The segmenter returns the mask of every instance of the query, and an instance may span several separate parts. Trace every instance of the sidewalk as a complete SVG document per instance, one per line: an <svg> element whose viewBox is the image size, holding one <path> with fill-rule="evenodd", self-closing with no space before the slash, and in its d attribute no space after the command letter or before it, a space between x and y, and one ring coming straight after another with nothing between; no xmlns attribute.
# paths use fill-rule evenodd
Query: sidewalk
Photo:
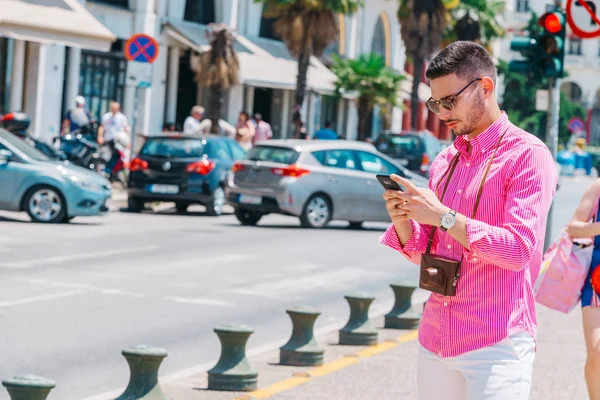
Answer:
<svg viewBox="0 0 600 400"><path fill-rule="evenodd" d="M169 398L178 400L223 399L238 399L309 400L322 399L359 400L374 399L381 400L416 399L416 366L417 350L416 331L406 331L382 329L383 317L374 318L375 326L379 328L380 345L372 347L337 346L337 331L319 337L320 343L326 346L325 365L319 368L277 366L279 354L278 350L271 351L249 358L251 363L259 372L259 391L247 393L239 393L207 391L207 375L205 371L180 379L168 379L162 382L163 389ZM582 333L580 309L576 309L570 315L563 315L539 305L540 325L538 339L538 349L534 371L534 381L531 400L583 400L587 398L583 373L585 349Z"/></svg>

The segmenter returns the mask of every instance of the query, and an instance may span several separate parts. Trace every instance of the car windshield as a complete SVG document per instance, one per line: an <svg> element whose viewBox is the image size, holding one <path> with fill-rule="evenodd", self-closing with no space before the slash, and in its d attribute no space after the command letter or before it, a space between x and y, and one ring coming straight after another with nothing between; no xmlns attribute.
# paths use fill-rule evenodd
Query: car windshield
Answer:
<svg viewBox="0 0 600 400"><path fill-rule="evenodd" d="M146 141L140 153L142 155L154 157L171 158L201 158L204 153L205 142L199 138L153 138Z"/></svg>
<svg viewBox="0 0 600 400"><path fill-rule="evenodd" d="M421 147L421 143L418 137L412 136L405 136L395 135L391 137L391 142L393 145L396 152L412 154L418 153L423 151Z"/></svg>
<svg viewBox="0 0 600 400"><path fill-rule="evenodd" d="M13 134L3 129L0 129L0 138L5 141L11 146L18 151L22 153L27 157L34 160L39 161L47 161L50 159L48 157L24 141Z"/></svg>
<svg viewBox="0 0 600 400"><path fill-rule="evenodd" d="M299 156L299 154L296 150L286 147L264 146L256 146L249 151L246 157L248 160L255 161L263 161L287 164L291 164L295 163Z"/></svg>

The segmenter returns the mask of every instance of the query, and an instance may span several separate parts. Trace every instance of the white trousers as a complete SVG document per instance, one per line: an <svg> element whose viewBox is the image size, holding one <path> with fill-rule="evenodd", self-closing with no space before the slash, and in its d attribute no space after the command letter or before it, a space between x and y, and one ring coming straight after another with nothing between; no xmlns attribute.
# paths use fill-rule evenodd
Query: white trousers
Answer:
<svg viewBox="0 0 600 400"><path fill-rule="evenodd" d="M419 345L418 370L418 384L419 400L528 400L530 395L533 366L535 355L535 341L528 333L520 332L492 346L472 351L455 357L443 358Z"/></svg>

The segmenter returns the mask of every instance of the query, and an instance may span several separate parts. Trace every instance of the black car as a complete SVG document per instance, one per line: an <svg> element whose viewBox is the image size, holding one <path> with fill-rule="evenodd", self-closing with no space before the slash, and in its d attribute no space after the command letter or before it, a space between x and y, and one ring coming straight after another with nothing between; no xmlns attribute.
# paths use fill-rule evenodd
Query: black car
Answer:
<svg viewBox="0 0 600 400"><path fill-rule="evenodd" d="M128 185L128 209L133 212L139 212L143 209L144 203L158 201L175 202L178 212L185 212L190 204L200 204L205 206L209 215L216 216L221 214L225 199L224 186L234 163L246 156L244 151L234 139L218 136L195 137L175 135L147 137L138 155L131 161Z"/></svg>
<svg viewBox="0 0 600 400"><path fill-rule="evenodd" d="M399 133L382 133L377 139L374 144L377 150L394 159L408 169L412 171L428 177L430 164L433 160L444 147L438 139L428 131L403 131Z"/></svg>

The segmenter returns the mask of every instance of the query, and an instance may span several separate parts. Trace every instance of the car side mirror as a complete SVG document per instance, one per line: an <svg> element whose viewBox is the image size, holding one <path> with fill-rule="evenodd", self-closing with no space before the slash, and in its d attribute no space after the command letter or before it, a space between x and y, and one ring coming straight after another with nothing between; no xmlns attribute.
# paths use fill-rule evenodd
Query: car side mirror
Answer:
<svg viewBox="0 0 600 400"><path fill-rule="evenodd" d="M2 149L4 150L0 150L0 165L4 165L7 164L12 160L13 154L11 151Z"/></svg>

